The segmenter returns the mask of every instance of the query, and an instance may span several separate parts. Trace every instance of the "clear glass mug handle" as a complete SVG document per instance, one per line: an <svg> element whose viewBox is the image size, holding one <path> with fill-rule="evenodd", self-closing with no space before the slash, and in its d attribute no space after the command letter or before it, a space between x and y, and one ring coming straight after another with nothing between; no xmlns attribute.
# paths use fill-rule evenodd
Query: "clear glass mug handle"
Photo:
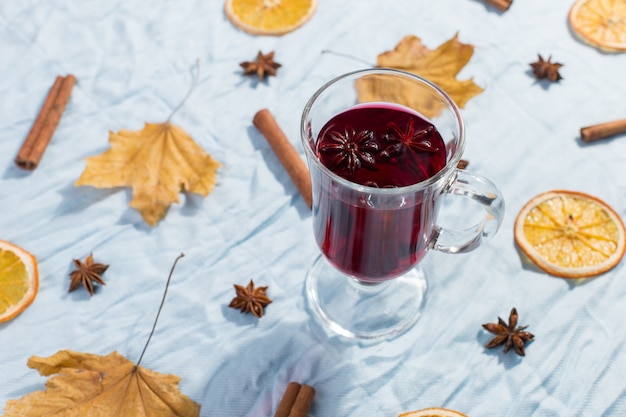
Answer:
<svg viewBox="0 0 626 417"><path fill-rule="evenodd" d="M457 170L454 178L444 192L450 194L463 196L482 206L486 214L484 219L476 225L466 229L455 230L441 227L436 225L433 239L430 244L431 248L444 253L461 253L468 252L476 248L483 242L494 236L500 227L504 215L505 203L500 191L491 181L481 175L463 170Z"/></svg>

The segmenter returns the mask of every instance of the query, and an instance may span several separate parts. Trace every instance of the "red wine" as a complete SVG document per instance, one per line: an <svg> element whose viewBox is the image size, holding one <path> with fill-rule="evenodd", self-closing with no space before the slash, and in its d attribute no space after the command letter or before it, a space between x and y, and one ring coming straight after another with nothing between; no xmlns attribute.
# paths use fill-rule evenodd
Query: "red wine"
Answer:
<svg viewBox="0 0 626 417"><path fill-rule="evenodd" d="M357 198L342 186L329 187L320 190L314 218L314 230L318 244L329 261L341 271L362 280L375 282L399 276L417 264L426 253L426 246L433 228L436 200L421 191L408 195L389 197L382 204L374 195L370 201L362 194ZM446 151L444 141L434 125L420 115L403 107L380 103L355 106L335 116L321 129L316 146L316 153L321 163L339 176L358 184L379 188L402 187L421 182L433 176L446 165Z"/></svg>
<svg viewBox="0 0 626 417"><path fill-rule="evenodd" d="M322 163L338 175L359 184L377 187L400 187L418 183L434 175L445 165L446 159L445 145L434 125L416 113L402 107L383 104L372 105L368 104L354 107L333 117L321 130L317 144L317 155Z"/></svg>

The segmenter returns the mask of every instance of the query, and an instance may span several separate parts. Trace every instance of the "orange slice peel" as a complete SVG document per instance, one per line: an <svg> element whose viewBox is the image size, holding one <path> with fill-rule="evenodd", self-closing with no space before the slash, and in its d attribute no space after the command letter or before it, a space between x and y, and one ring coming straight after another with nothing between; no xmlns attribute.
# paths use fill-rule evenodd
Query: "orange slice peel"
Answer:
<svg viewBox="0 0 626 417"><path fill-rule="evenodd" d="M540 194L531 199L520 211L515 221L514 230L515 240L521 250L541 269L551 275L566 278L584 278L599 275L615 267L623 257L626 249L626 230L620 216L606 203L598 198L582 192L561 190L556 190Z"/></svg>
<svg viewBox="0 0 626 417"><path fill-rule="evenodd" d="M38 291L39 278L36 258L31 254L23 249L9 242L0 240L0 322L7 321L15 317L30 305L34 300Z"/></svg>
<svg viewBox="0 0 626 417"><path fill-rule="evenodd" d="M229 20L237 27L251 34L258 35L272 35L276 36L285 34L294 30L300 27L312 17L317 7L317 0L226 0L224 5L225 13Z"/></svg>
<svg viewBox="0 0 626 417"><path fill-rule="evenodd" d="M575 35L583 42L606 52L622 52L626 51L626 1L622 0L576 0L572 6L568 15L568 22Z"/></svg>
<svg viewBox="0 0 626 417"><path fill-rule="evenodd" d="M457 411L449 409L438 407L433 407L420 410L403 413L397 417L467 417L467 416Z"/></svg>

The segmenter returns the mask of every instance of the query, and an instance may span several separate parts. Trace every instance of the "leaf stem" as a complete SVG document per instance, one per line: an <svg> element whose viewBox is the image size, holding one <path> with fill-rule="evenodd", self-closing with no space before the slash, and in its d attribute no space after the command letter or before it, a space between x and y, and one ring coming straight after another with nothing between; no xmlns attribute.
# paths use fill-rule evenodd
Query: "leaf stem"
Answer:
<svg viewBox="0 0 626 417"><path fill-rule="evenodd" d="M199 60L196 60L195 68L196 70L195 74L193 76L192 82L189 90L185 96L182 100L172 111L166 122L169 123L171 119L178 110L182 107L189 97L197 85L197 84L199 77L200 69Z"/></svg>
<svg viewBox="0 0 626 417"><path fill-rule="evenodd" d="M136 362L136 366L139 366L145 353L149 343L153 335L162 309L165 301L170 282L176 265L181 258L185 256L182 252L175 260L171 268L163 295L161 303L158 309L157 315L156 315L152 329L137 363Z"/></svg>
<svg viewBox="0 0 626 417"><path fill-rule="evenodd" d="M321 53L323 54L327 53L336 55L351 59L365 64L370 67L375 67L375 65L371 63L351 55L330 50L322 50Z"/></svg>

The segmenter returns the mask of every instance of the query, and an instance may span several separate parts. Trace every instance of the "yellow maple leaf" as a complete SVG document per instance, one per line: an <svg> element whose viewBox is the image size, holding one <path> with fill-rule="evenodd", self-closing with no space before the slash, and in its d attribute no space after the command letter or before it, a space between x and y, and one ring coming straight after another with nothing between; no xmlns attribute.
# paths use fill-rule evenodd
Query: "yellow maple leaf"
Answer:
<svg viewBox="0 0 626 417"><path fill-rule="evenodd" d="M446 92L459 107L463 108L469 100L484 91L481 87L474 83L473 79L459 80L456 77L472 57L474 49L472 45L461 43L458 39L458 33L453 38L443 43L436 50L431 50L422 44L421 39L413 35L406 36L398 43L394 50L385 52L379 55L377 59L377 67L393 68L413 73L430 81ZM424 104L423 95L415 94L409 83L384 81L379 77L371 76L358 80L357 87L361 101L394 101L412 108L431 108L429 116L437 112L438 103L433 103Z"/></svg>
<svg viewBox="0 0 626 417"><path fill-rule="evenodd" d="M216 182L216 172L221 164L204 151L183 129L168 122L157 124L146 123L141 131L120 130L117 134L110 131L109 138L111 148L100 155L87 158L87 165L80 177L74 184L78 186L90 185L99 188L122 187L132 187L133 198L129 205L138 210L147 224L154 226L164 217L169 206L173 203L179 202L178 193L184 190L206 196L212 191Z"/></svg>
<svg viewBox="0 0 626 417"><path fill-rule="evenodd" d="M20 399L7 401L4 417L31 417L47 415L53 415L61 417L112 417L119 416L148 417L198 417L201 406L179 392L177 386L180 378L175 375L159 373L136 365L117 352L113 352L105 356L62 350L47 358L34 356L28 359L28 366L37 370L44 376L55 375L47 380L45 391L36 391L26 395Z"/></svg>

